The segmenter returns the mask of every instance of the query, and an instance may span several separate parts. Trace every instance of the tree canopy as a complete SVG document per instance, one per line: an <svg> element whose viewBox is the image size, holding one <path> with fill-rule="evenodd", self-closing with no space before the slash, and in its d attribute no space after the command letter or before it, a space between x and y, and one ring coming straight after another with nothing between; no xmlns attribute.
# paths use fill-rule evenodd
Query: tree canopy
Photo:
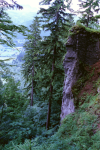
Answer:
<svg viewBox="0 0 100 150"><path fill-rule="evenodd" d="M93 24L97 25L95 24L98 23L98 19L100 19L100 15L98 13L100 9L99 4L99 0L79 0L80 4L79 5L80 8L79 13L83 14L82 15L82 17L80 19L81 23L85 24L88 28L90 26L91 27L92 26L93 28Z"/></svg>

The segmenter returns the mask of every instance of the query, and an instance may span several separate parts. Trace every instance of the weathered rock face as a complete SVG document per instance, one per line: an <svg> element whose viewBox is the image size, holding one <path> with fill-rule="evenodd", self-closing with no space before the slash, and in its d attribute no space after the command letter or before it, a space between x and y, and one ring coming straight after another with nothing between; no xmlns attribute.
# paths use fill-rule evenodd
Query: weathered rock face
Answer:
<svg viewBox="0 0 100 150"><path fill-rule="evenodd" d="M72 37L69 37L67 44L67 53L64 60L63 67L64 65L65 75L63 91L62 105L61 109L61 113L60 118L61 116L61 122L65 117L65 116L75 111L74 104L74 98L72 92L72 88L75 83L79 78L82 73L82 69L79 64L80 61L85 64L91 65L97 62L100 58L99 38L95 35L90 34L85 31L82 31L82 33L77 34ZM95 40L95 41L93 40L94 38Z"/></svg>
<svg viewBox="0 0 100 150"><path fill-rule="evenodd" d="M70 49L67 52L67 56L66 54L64 62L65 78L64 82L63 95L62 103L61 114L61 121L64 117L65 119L65 116L73 112L74 112L75 108L74 107L74 100L73 95L71 89L72 91L72 87L75 83L76 82L79 68L79 61L77 55L78 54L74 51Z"/></svg>

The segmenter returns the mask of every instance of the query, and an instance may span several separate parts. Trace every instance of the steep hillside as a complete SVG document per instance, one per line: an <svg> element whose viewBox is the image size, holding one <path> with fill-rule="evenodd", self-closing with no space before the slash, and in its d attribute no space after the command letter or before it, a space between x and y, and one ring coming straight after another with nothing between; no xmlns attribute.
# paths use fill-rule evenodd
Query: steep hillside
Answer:
<svg viewBox="0 0 100 150"><path fill-rule="evenodd" d="M63 120L62 124L59 128L58 132L50 138L48 148L47 147L48 150L55 149L80 150L82 149L87 150L87 149L92 150L99 150L100 148L100 61L98 61L98 62L91 66L85 66L85 68L87 72L85 76L80 78L77 82L73 89L75 96L75 104L76 108L75 113L69 115ZM77 102L78 100L78 104Z"/></svg>
<svg viewBox="0 0 100 150"><path fill-rule="evenodd" d="M28 140L23 144L18 145L13 147L14 150L16 149L20 150L21 149L29 150L30 147L33 150L59 150L99 150L100 148L100 61L98 61L98 62L91 66L84 66L85 68L86 74L79 79L73 88L73 92L75 97L75 108L76 106L75 112L66 116L58 130L54 135L51 135L52 131L49 130L47 133L47 137L43 137L43 136L35 138L35 140L30 141Z"/></svg>

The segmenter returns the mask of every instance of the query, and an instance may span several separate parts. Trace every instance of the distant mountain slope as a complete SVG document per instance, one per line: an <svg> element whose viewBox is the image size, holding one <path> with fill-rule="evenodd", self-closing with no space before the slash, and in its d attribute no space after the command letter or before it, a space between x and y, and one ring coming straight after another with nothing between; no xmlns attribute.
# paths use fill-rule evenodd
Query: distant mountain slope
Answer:
<svg viewBox="0 0 100 150"><path fill-rule="evenodd" d="M10 16L12 21L14 22L14 24L18 25L22 25L29 26L31 24L31 20L33 20L33 19L36 15L36 11L33 10L33 8L27 5L25 5L25 9L21 10L7 10L8 15Z"/></svg>
<svg viewBox="0 0 100 150"><path fill-rule="evenodd" d="M24 10L19 10L21 11L17 10L11 10L7 11L7 12L11 18L11 20L12 20L14 24L19 25L23 25L27 27L29 27L31 25L34 18L37 14L35 10L34 11L32 7L31 9L31 7L27 5L26 7L25 5L26 9ZM42 36L47 36L51 33L49 32L47 32L41 31L41 36L44 37ZM25 37L20 34L17 34L17 38L20 39L24 39Z"/></svg>

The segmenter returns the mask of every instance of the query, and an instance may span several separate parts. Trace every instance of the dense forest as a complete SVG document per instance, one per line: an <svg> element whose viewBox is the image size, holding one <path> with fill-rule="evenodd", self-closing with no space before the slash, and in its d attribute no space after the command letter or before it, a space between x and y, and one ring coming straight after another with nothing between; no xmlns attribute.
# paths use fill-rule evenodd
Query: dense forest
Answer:
<svg viewBox="0 0 100 150"><path fill-rule="evenodd" d="M22 70L21 72L24 78L25 82L23 92L19 90L20 82L16 82L12 76L12 72L8 69L8 65L2 60L0 60L0 146L0 150L64 150L100 150L100 134L99 130L96 134L96 121L97 117L89 108L89 112L84 112L89 105L89 101L93 100L91 107L94 103L95 96L88 95L85 101L81 107L77 109L75 113L68 115L67 119L64 119L62 126L60 120L63 87L64 75L63 60L66 53L66 45L69 34L70 36L70 31L73 26L77 25L83 26L88 29L94 30L100 32L99 19L100 19L99 10L100 9L99 5L100 1L98 0L79 0L79 10L75 11L72 5L73 0L44 0L40 1L41 8L37 11L37 16L33 18L32 22L29 28L22 25L17 26L13 23L8 15L5 10L10 9L23 9L23 6L20 6L17 2L13 1L11 6L8 2L4 0L0 2L0 44L5 44L11 47L14 46L13 37L15 37L18 32L24 36L25 36L25 41L24 46L25 54L23 60ZM49 36L40 37L41 29L45 31L50 32ZM74 22L74 18L79 15L78 19L76 23ZM41 7L46 4L49 7L46 9ZM2 81L1 78L4 78L6 81L5 85ZM95 130L91 130L93 126Z"/></svg>

